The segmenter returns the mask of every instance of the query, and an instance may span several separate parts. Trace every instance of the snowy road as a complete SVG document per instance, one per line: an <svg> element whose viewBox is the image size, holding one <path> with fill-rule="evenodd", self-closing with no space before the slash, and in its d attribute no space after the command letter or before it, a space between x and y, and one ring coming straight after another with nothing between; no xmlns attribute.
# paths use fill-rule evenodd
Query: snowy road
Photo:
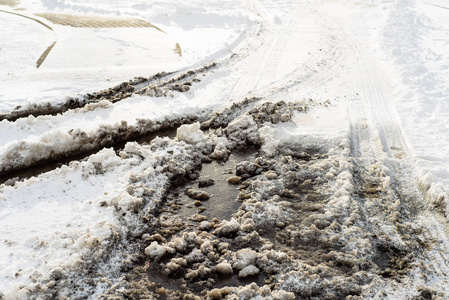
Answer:
<svg viewBox="0 0 449 300"><path fill-rule="evenodd" d="M449 298L449 202L449 105L448 7L445 1L368 0L336 1L199 1L175 5L169 0L148 4L138 1L43 1L0 2L2 32L0 36L0 171L4 182L0 187L0 299L104 298L235 299L380 299ZM35 167L57 161L53 169ZM235 195L234 205L220 204Z"/></svg>

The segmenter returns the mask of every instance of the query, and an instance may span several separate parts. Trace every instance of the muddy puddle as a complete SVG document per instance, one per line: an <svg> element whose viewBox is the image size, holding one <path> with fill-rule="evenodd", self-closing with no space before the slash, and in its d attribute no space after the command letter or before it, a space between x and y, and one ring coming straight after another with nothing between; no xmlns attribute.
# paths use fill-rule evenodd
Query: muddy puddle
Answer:
<svg viewBox="0 0 449 300"><path fill-rule="evenodd" d="M185 281L183 280L184 274L168 278L164 272L160 267L151 267L147 269L148 279L158 287L158 290L163 289L179 291L184 293L188 291L192 292L195 294L201 294L205 290L211 290L203 283L197 283L189 284L189 287L185 286ZM268 277L266 273L262 273L257 275L240 278L235 274L226 276L227 275L216 275L212 276L215 282L212 286L216 289L219 289L229 287L237 287L255 283L260 286L264 285L265 281Z"/></svg>
<svg viewBox="0 0 449 300"><path fill-rule="evenodd" d="M255 283L259 286L263 285L268 276L266 273L259 273L261 274L245 277L247 278L239 278L235 273L231 276L217 276L217 282L214 286L215 288L232 287L236 287L253 283Z"/></svg>
<svg viewBox="0 0 449 300"><path fill-rule="evenodd" d="M377 176L377 167L367 173L349 156L349 146L338 139L312 141L316 147L300 141L288 141L271 148L263 141L247 139L254 133L262 134L267 119L281 122L280 116L292 113L282 103L273 107L271 103L258 108L222 128L205 130L206 142L195 146L191 160L181 164L179 157L172 155L162 161L161 167L172 165L165 173L172 177L160 197L159 206L153 211L143 211L138 222L141 226L126 243L130 259L124 262L119 279L107 286L102 299L108 300L125 299L359 299L372 298L371 290L385 284L400 282L410 274L413 258L421 247L416 240L416 231L407 217L407 206L400 204L394 193L379 193L382 181ZM217 143L212 140L225 137L231 146L221 153L231 154L226 161L217 161ZM157 135L174 136L177 130L171 129L138 139L138 143L148 143ZM404 244L395 243L397 239L404 240ZM117 144L114 149L119 150L121 146Z"/></svg>
<svg viewBox="0 0 449 300"><path fill-rule="evenodd" d="M213 218L228 220L237 211L241 204L237 200L239 192L239 185L232 184L228 183L228 178L235 176L235 166L239 163L245 161L254 161L258 150L254 148L248 148L246 149L234 150L226 162L214 161L207 164L203 164L199 179L194 182L176 187L168 197L178 203L184 203L177 212L177 215L186 220L197 214L203 215L209 219L215 219ZM192 199L185 193L189 188L207 193L211 197L204 201Z"/></svg>

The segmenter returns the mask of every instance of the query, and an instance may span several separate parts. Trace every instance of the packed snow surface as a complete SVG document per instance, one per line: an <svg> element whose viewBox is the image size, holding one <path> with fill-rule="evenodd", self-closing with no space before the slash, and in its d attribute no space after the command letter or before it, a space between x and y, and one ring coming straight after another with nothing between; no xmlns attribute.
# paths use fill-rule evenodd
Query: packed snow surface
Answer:
<svg viewBox="0 0 449 300"><path fill-rule="evenodd" d="M96 152L81 160L75 160L51 171L25 179L11 177L0 189L0 299L23 299L60 296L97 298L104 293L110 296L134 287L121 277L124 264L148 259L162 275L183 274L190 290L207 287L203 297L291 299L305 297L341 297L351 295L367 298L449 297L448 283L449 149L449 5L444 0L333 0L191 1L184 3L168 0L152 2L139 1L23 0L0 2L0 174L15 171L78 154ZM188 229L154 217L165 211L171 187L196 180L202 163L226 160L235 149L257 148L257 160L239 162L227 182L240 185L240 207L229 220L208 220L200 211L188 220L200 223ZM132 141L140 135L178 126L175 138L157 138L145 146ZM226 289L202 279L218 275L237 277L240 286ZM268 276L277 281L270 286L256 281L244 285L240 279ZM164 221L180 233L156 232ZM216 196L191 188L205 197L191 205L202 207L201 201ZM206 261L210 267L195 268L197 261ZM232 239L247 242L246 246L232 245Z"/></svg>

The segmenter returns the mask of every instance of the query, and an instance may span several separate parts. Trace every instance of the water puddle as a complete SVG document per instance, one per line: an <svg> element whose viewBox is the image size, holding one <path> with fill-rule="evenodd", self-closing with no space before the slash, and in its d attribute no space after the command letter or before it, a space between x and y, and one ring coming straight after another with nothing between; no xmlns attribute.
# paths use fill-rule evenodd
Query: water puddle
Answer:
<svg viewBox="0 0 449 300"><path fill-rule="evenodd" d="M228 286L231 287L236 287L250 284L254 282L259 286L263 286L264 285L264 281L268 278L267 274L262 272L257 275L249 276L244 278L240 278L235 274L231 276L218 276L218 280L214 288L220 288Z"/></svg>
<svg viewBox="0 0 449 300"><path fill-rule="evenodd" d="M99 150L87 152L67 158L57 160L45 163L45 164L38 165L21 170L16 171L0 175L0 184L13 185L17 181L21 181L56 169L64 165L68 165L72 161L78 161L82 160L91 155L97 152Z"/></svg>
<svg viewBox="0 0 449 300"><path fill-rule="evenodd" d="M188 289L193 292L199 294L206 290L210 290L211 288L205 285L204 282L196 282L185 284L184 277L187 270L181 270L174 276L167 277L167 276L161 268L159 264L150 264L147 270L147 275L149 280L158 286L170 290L186 292ZM226 276L214 274L211 278L215 281L213 288L234 287L255 283L259 286L263 286L268 275L262 272L257 275L249 276L245 278L239 278L237 274Z"/></svg>
<svg viewBox="0 0 449 300"><path fill-rule="evenodd" d="M254 148L239 150L234 150L226 162L213 161L207 164L203 164L199 179L192 183L176 187L169 196L173 197L176 202L185 204L176 212L182 219L187 219L195 214L199 214L204 216L211 220L215 218L229 220L234 213L239 209L241 203L236 201L239 191L239 185L233 185L228 183L227 179L235 174L235 166L242 161L254 161L258 150ZM185 194L185 190L190 188L205 192L211 196L207 201L198 201L191 198ZM199 186L199 181L207 181L211 179L215 183L212 185L203 187Z"/></svg>

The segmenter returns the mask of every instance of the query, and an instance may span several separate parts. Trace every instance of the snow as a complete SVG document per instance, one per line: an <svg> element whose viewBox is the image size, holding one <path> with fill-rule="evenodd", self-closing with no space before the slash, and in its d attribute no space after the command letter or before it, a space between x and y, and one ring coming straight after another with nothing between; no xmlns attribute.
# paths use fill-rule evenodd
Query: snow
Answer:
<svg viewBox="0 0 449 300"><path fill-rule="evenodd" d="M216 267L218 273L225 275L229 275L233 273L232 266L226 261L222 261L224 262L218 263Z"/></svg>
<svg viewBox="0 0 449 300"><path fill-rule="evenodd" d="M387 212L398 212L404 200L394 198L397 185L408 195L425 194L427 208L416 218L418 226L429 224L429 234L443 240L440 253L449 249L445 236L445 222L431 215L439 213L449 217L449 106L448 5L444 0L300 1L193 1L182 3L166 0L149 3L142 1L22 0L15 6L0 5L0 113L5 114L39 105L65 104L69 97L82 97L140 76L147 76L164 71L181 75L212 62L218 63L215 67L195 74L188 91L170 90L165 98L136 94L114 103L104 100L54 115L30 116L0 123L0 172L15 170L78 153L100 149L117 137L126 138L126 133L142 134L192 119L178 128L176 140L157 139L151 147L129 142L120 153L106 147L87 158L14 184L0 186L0 293L7 299L26 299L29 291L50 283L49 278L57 271L71 277L81 265L100 259L103 251L115 251L143 210L150 211L158 206L169 180L163 163L177 156L180 169L195 163L199 150L214 146L210 158L227 159L230 148L248 143L261 146L261 153L271 158L284 151L286 155L297 155L312 150L329 156L335 163L327 161L307 164L326 183L329 211L345 218L348 227L360 221L354 212L360 204L355 200L357 176L365 176L383 191L387 199L392 201ZM205 221L201 224L221 237L283 221L284 215L273 194L279 194L278 174L269 171L251 183L261 197L272 200L258 204L244 204L253 214L254 224L241 224L234 218L214 224ZM103 18L119 22L125 18L144 21L157 27L74 27L55 24L43 17L41 13ZM240 251L235 262L222 261L217 267L223 273L232 273L232 266L240 271L242 277L258 274L260 270L254 265L258 255L254 250ZM355 257L370 257L372 244L349 229L340 238ZM301 294L320 287L318 282L307 282L299 271L285 276L282 287ZM152 259L159 259L168 251L184 249L190 237L172 240L173 248L169 249L154 240L144 251ZM213 112L222 117L224 136L207 139L207 133L201 130L201 123ZM279 113L279 119L269 119L275 108L268 106L250 115L244 111L280 101L292 105L297 102L303 108L292 113ZM407 289L425 283L416 270L416 282L407 281L400 289L394 284L372 283L398 298L407 296ZM394 226L382 224L382 216L370 215L380 220L377 226L391 237L391 244L401 249L406 245ZM434 266L438 273L431 283L445 292L444 270ZM373 212L383 204L376 198L362 205L366 211ZM241 295L255 295L255 286L241 289ZM310 226L298 235L311 236L316 228ZM50 53L38 68L38 60L48 48ZM279 291L279 299L291 297L291 293ZM428 260L438 259L438 254L430 251ZM412 202L420 208L419 196ZM204 244L204 253L212 246ZM171 269L181 265L173 261Z"/></svg>
<svg viewBox="0 0 449 300"><path fill-rule="evenodd" d="M167 177L157 171L157 159L163 156L178 157L179 163L185 158L182 147L174 145L155 153L136 144L128 143L123 151L118 157L112 149L105 149L92 156L86 162L76 162L40 176L18 183L11 187L3 186L2 191L0 219L3 225L0 231L3 238L0 248L1 258L1 275L2 289L8 299L15 295L20 298L26 298L26 291L21 288L31 284L31 279L49 276L55 267L73 268L80 264L84 264L108 249L112 250L117 239L125 237L127 231L132 231L136 212L154 208L167 181ZM137 190L130 189L136 180L134 174L144 174L145 179ZM147 252L152 256L160 255L161 251L155 243ZM154 194L156 200L142 201L142 192ZM15 278L14 282L7 278Z"/></svg>
<svg viewBox="0 0 449 300"><path fill-rule="evenodd" d="M201 65L210 59L226 55L243 39L248 26L253 23L254 16L247 10L245 4L240 6L241 12L221 7L205 11L201 2L195 2L185 5L172 6L169 0L150 5L141 3L100 1L96 3L72 1L45 1L39 2L30 0L20 2L20 7L25 9L17 12L24 16L37 19L53 29L51 30L32 20L16 15L2 13L2 56L1 65L2 91L0 95L0 112L9 112L19 105L24 107L32 103L62 103L66 97L73 97L106 88L137 76L144 76L162 71L171 71L194 65ZM143 20L162 28L163 32L150 27L146 28L77 28L54 24L33 14L42 12L60 14L104 16L108 18L121 18L130 17ZM36 69L36 62L45 49L56 41L55 45L40 68ZM176 44L181 46L182 58L175 52ZM16 12L8 7L4 7L6 11ZM27 89L21 88L27 81Z"/></svg>
<svg viewBox="0 0 449 300"><path fill-rule="evenodd" d="M178 140L183 141L184 141L189 144L193 144L195 145L197 144L205 141L205 137L203 133L200 129L200 124L201 123L197 122L190 125L181 125L177 130L177 136Z"/></svg>
<svg viewBox="0 0 449 300"><path fill-rule="evenodd" d="M145 254L151 258L154 259L158 259L162 257L165 254L166 250L165 248L159 245L158 244L156 241L153 241L145 250Z"/></svg>
<svg viewBox="0 0 449 300"><path fill-rule="evenodd" d="M447 188L449 183L447 145L447 129L448 109L446 101L448 78L447 67L449 62L447 54L446 30L448 26L445 10L445 4L440 1L418 2L416 7L402 0L391 13L389 17L383 40L384 45L392 49L390 53L385 54L394 62L394 66L398 73L398 95L397 108L406 134L410 141L422 177L421 181L426 181L425 190L431 203L440 202L442 197L446 207L448 203Z"/></svg>
<svg viewBox="0 0 449 300"><path fill-rule="evenodd" d="M255 266L254 265L250 265L243 268L243 269L239 271L239 277L244 277L253 276L258 274L260 270Z"/></svg>
<svg viewBox="0 0 449 300"><path fill-rule="evenodd" d="M243 250L239 250L236 254L236 260L233 266L239 270L242 270L247 267L250 266L254 267L253 265L258 256L257 252L254 251L250 249L241 249ZM254 271L254 268L250 268L246 270L253 271ZM249 275L252 272L248 272ZM246 275L242 277L246 277L248 275Z"/></svg>

